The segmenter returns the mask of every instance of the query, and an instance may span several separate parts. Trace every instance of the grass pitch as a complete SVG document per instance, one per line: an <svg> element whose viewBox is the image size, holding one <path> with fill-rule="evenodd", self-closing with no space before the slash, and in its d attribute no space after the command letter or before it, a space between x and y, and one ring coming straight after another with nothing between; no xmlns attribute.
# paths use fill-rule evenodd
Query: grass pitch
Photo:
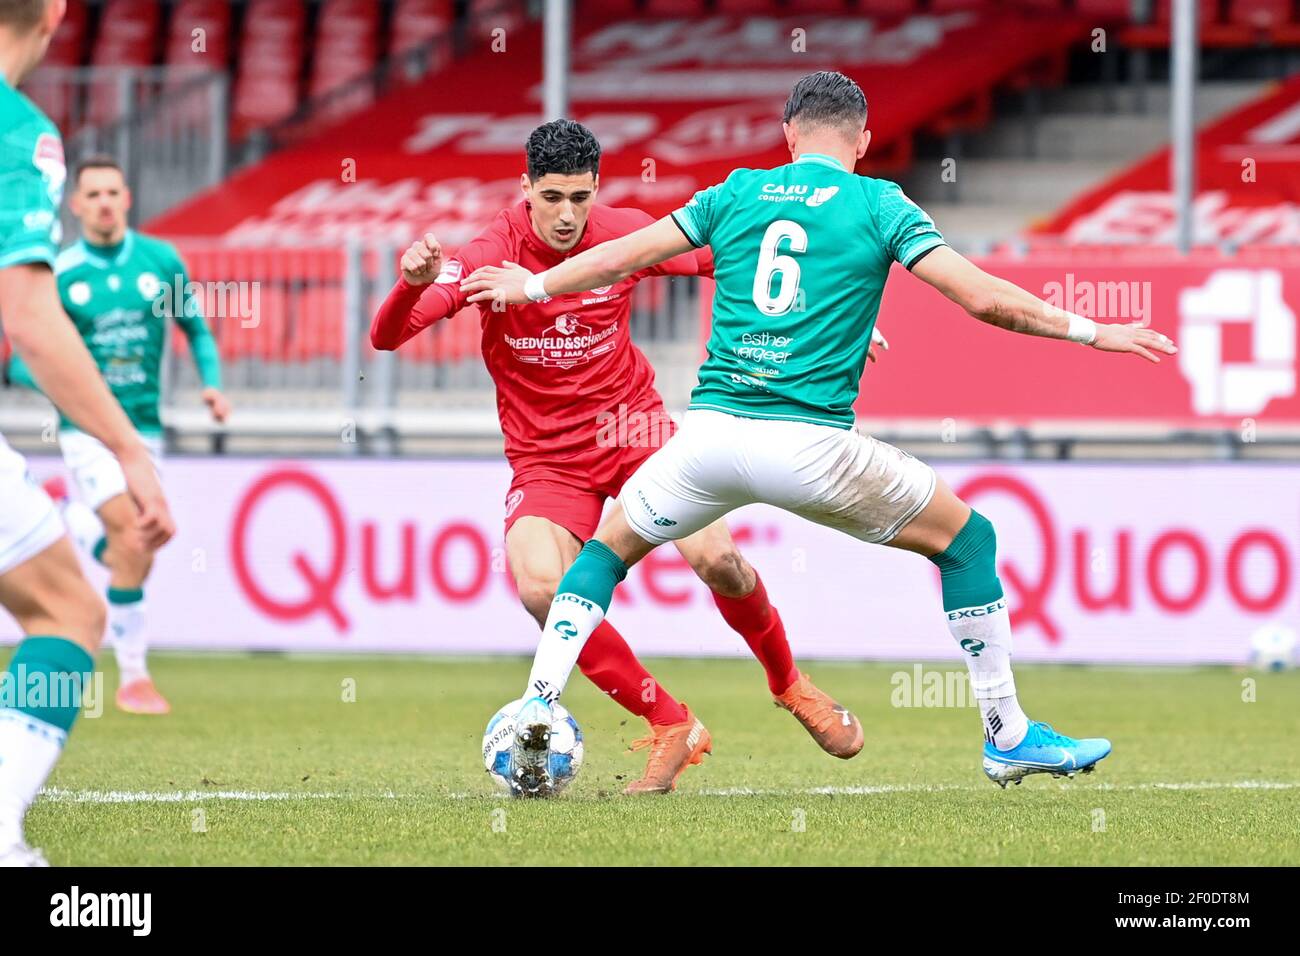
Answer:
<svg viewBox="0 0 1300 956"><path fill-rule="evenodd" d="M808 668L818 683L860 714L868 734L865 750L850 762L826 757L788 714L773 707L758 667L749 661L656 660L651 669L706 722L714 736L714 755L684 775L677 795L626 799L618 791L641 770L645 752L624 752L643 727L575 674L565 701L586 734L586 765L570 793L550 801L513 801L498 794L482 769L478 747L486 719L525 684L528 662L514 657L482 660L155 655L150 666L175 710L165 718L130 717L106 708L102 717L79 720L47 793L28 813L28 837L55 865L372 864L895 864L1300 865L1300 673L1250 674L1225 668L1145 669L1020 666L1017 679L1027 711L1070 735L1108 735L1116 747L1094 775L1065 782L1038 775L1004 792L985 780L979 768L981 737L976 711L967 707L896 707L894 676L912 665L814 663ZM1255 680L1255 701L1243 701L1243 679Z"/></svg>

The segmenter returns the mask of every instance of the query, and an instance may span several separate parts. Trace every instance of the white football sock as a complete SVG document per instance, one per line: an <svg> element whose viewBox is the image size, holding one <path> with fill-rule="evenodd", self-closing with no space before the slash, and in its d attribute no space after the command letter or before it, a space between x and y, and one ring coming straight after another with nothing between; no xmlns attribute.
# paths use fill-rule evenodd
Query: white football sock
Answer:
<svg viewBox="0 0 1300 956"><path fill-rule="evenodd" d="M1019 744L1025 737L1028 727L1028 719L1019 704L1016 695L1006 697L979 701L981 712L984 722L986 739L1000 750L1010 750Z"/></svg>
<svg viewBox="0 0 1300 956"><path fill-rule="evenodd" d="M67 502L62 509L63 519L76 545L88 555L92 555L96 546L105 536L104 526L94 511L84 502L73 500Z"/></svg>
<svg viewBox="0 0 1300 956"><path fill-rule="evenodd" d="M117 604L108 602L108 624L113 648L120 673L120 684L124 685L149 676L146 661L148 646L145 630L145 612L143 600L134 603Z"/></svg>
<svg viewBox="0 0 1300 956"><path fill-rule="evenodd" d="M530 674L525 697L540 696L553 703L561 694L587 640L603 619L604 611L597 603L573 593L557 594L551 605Z"/></svg>
<svg viewBox="0 0 1300 956"><path fill-rule="evenodd" d="M948 611L949 630L963 652L969 671L972 690L979 703L987 739L999 750L1008 750L1019 744L1027 732L1028 720L1018 703L1010 661L1012 640L1009 615L1005 598L986 606Z"/></svg>
<svg viewBox="0 0 1300 956"><path fill-rule="evenodd" d="M6 708L0 710L0 849L23 840L22 822L27 809L34 800L57 762L67 735L63 730L20 711Z"/></svg>

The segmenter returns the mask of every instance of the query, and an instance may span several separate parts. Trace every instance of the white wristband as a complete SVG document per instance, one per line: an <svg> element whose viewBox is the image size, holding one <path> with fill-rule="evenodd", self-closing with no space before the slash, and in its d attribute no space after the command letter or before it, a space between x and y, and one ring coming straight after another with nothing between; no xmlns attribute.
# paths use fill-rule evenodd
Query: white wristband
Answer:
<svg viewBox="0 0 1300 956"><path fill-rule="evenodd" d="M542 302L549 298L544 288L544 279L548 272L544 272L533 274L526 281L524 287L524 294L533 302Z"/></svg>
<svg viewBox="0 0 1300 956"><path fill-rule="evenodd" d="M1067 334L1067 338L1071 341L1086 345L1090 345L1095 341L1097 333L1097 325L1093 320L1074 314L1070 314Z"/></svg>

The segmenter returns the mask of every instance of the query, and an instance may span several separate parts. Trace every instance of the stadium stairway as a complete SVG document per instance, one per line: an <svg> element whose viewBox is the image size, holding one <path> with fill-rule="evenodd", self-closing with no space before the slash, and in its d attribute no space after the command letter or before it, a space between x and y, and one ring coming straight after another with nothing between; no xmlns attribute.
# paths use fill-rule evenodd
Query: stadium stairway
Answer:
<svg viewBox="0 0 1300 956"><path fill-rule="evenodd" d="M900 182L911 197L928 211L951 242L964 251L979 252L1015 238L1028 226L1061 208L1067 201L1169 142L1167 86L1160 85L1140 91L1133 87L1108 88L1098 84L1041 91L1041 107L1035 119L1013 110L999 110L990 126L964 137L957 152L949 141L919 143L917 163ZM1261 95L1268 85L1262 81L1203 83L1197 94L1198 123L1204 123ZM956 158L956 182L941 181L942 161L950 156Z"/></svg>

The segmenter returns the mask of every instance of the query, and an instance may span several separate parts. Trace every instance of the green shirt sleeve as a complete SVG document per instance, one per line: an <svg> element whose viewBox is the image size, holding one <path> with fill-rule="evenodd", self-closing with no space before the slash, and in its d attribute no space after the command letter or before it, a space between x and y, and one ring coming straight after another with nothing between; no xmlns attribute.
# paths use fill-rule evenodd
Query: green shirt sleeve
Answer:
<svg viewBox="0 0 1300 956"><path fill-rule="evenodd" d="M946 242L929 216L903 193L902 189L894 183L885 183L880 193L877 211L878 226L886 248L893 259L899 262L909 269L927 253Z"/></svg>
<svg viewBox="0 0 1300 956"><path fill-rule="evenodd" d="M65 176L62 143L55 129L40 117L23 117L16 127L0 132L0 268L29 263L43 263L53 268L61 236L59 209Z"/></svg>
<svg viewBox="0 0 1300 956"><path fill-rule="evenodd" d="M201 302L193 292L186 265L173 248L172 253L174 261L170 274L173 281L181 281L183 309L174 319L186 335L203 387L220 389L222 385L221 364L218 346L203 315Z"/></svg>
<svg viewBox="0 0 1300 956"><path fill-rule="evenodd" d="M672 213L672 217L689 241L698 248L709 245L711 232L719 202L719 197L726 184L724 182L699 191L683 206Z"/></svg>

